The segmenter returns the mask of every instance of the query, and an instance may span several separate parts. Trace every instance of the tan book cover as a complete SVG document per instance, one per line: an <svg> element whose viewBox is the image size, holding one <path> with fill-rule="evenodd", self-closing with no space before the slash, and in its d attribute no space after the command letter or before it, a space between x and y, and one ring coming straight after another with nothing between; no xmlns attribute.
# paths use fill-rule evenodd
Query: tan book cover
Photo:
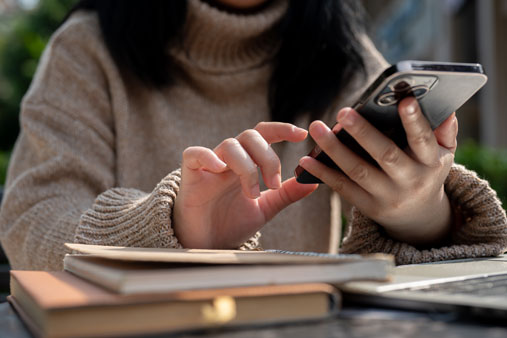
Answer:
<svg viewBox="0 0 507 338"><path fill-rule="evenodd" d="M66 272L20 271L11 271L11 293L10 300L35 335L42 337L84 337L151 334L226 325L237 325L295 321L324 318L336 312L339 305L339 294L332 286L324 284L312 284L284 285L174 292L158 294L128 295L118 295L96 286Z"/></svg>

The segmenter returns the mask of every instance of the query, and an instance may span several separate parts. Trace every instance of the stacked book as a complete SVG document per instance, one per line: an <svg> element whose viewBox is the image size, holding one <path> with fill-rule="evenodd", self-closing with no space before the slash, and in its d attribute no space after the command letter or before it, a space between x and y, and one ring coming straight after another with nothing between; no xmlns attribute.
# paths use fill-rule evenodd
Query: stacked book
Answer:
<svg viewBox="0 0 507 338"><path fill-rule="evenodd" d="M64 260L65 271L54 272L32 271L11 271L11 291L10 302L35 336L46 337L74 337L140 335L155 334L228 325L250 325L320 319L334 315L340 308L340 294L335 285L352 280L386 280L393 265L392 257L383 255L366 256L301 253L281 251L256 251L136 248L66 244L75 254L67 255Z"/></svg>

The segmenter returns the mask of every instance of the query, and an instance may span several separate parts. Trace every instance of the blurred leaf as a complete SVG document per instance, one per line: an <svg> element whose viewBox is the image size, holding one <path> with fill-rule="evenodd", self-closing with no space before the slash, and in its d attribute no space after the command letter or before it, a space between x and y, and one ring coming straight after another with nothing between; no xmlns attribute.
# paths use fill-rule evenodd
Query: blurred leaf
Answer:
<svg viewBox="0 0 507 338"><path fill-rule="evenodd" d="M34 61L38 59L41 55L43 50L44 49L47 42L47 39L45 39L39 35L33 32L25 32L24 37L24 44L30 55L33 59L29 61Z"/></svg>
<svg viewBox="0 0 507 338"><path fill-rule="evenodd" d="M33 59L28 59L30 60L26 60L21 66L21 73L27 77L32 77L37 67L37 61Z"/></svg>
<svg viewBox="0 0 507 338"><path fill-rule="evenodd" d="M0 150L6 151L11 149L19 132L19 126L18 119L20 102L29 87L40 57L51 35L58 27L68 11L76 1L72 0L41 0L34 10L17 12L7 17L0 16L0 135Z"/></svg>
<svg viewBox="0 0 507 338"><path fill-rule="evenodd" d="M10 152L0 152L0 187L4 185L7 171L8 164L10 156Z"/></svg>
<svg viewBox="0 0 507 338"><path fill-rule="evenodd" d="M499 197L502 201L504 208L507 202L507 150L492 149L478 145L475 141L469 140L458 147L455 158L455 162L465 165L469 169L476 171L479 176L489 181L492 188L495 189Z"/></svg>

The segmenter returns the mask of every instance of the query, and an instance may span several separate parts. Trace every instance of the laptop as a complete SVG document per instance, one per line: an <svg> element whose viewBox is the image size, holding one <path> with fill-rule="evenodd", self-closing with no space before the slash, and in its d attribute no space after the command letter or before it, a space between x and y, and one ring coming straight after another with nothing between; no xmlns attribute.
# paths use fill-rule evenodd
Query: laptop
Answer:
<svg viewBox="0 0 507 338"><path fill-rule="evenodd" d="M436 312L453 312L459 314L491 318L507 318L507 254L496 257L467 259L398 266L394 268L391 280L387 282L349 282L340 286L344 294L344 300L351 304L369 305L393 308L401 308L419 311Z"/></svg>

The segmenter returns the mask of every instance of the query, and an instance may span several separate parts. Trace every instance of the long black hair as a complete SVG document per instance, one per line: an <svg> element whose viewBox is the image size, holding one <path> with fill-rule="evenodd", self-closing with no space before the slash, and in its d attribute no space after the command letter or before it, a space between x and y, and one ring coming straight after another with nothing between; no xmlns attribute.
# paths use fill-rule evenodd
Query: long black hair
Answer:
<svg viewBox="0 0 507 338"><path fill-rule="evenodd" d="M309 113L315 118L321 115L329 106L354 73L358 71L364 72L365 68L361 55L361 45L358 40L358 34L362 29L362 9L358 0L289 0L288 10L276 28L280 38L281 44L274 61L274 69L270 79L269 98L272 120L292 122L298 114ZM174 67L173 62L167 52L169 45L178 39L185 21L187 7L186 0L148 0L141 2L133 0L80 0L69 14L78 10L92 10L97 12L101 29L106 45L117 64L122 68L131 72L148 85L158 88L170 86Z"/></svg>

